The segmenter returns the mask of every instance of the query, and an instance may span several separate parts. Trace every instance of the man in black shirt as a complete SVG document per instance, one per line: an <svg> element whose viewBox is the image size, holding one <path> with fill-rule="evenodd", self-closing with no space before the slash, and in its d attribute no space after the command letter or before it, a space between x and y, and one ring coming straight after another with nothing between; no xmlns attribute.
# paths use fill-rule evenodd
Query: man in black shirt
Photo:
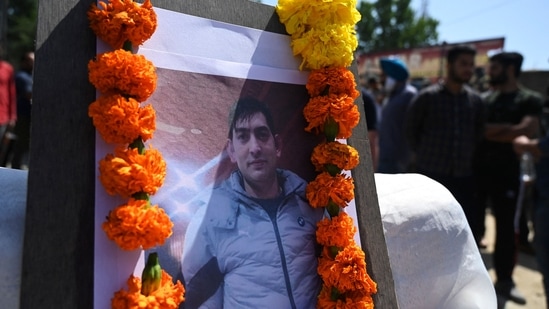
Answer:
<svg viewBox="0 0 549 309"><path fill-rule="evenodd" d="M479 209L488 198L492 201L492 211L496 221L496 242L493 256L496 279L495 287L497 294L520 304L525 304L526 300L514 285L512 275L516 261L517 247L514 223L515 211L517 206L519 191L519 161L512 147L512 140L518 136L525 135L531 138L537 137L539 130L539 120L542 110L542 100L540 95L519 85L518 78L520 74L523 57L517 53L503 52L490 57L490 83L496 90L486 96L485 100L486 116L486 123L485 138L479 150L478 165L478 188Z"/></svg>

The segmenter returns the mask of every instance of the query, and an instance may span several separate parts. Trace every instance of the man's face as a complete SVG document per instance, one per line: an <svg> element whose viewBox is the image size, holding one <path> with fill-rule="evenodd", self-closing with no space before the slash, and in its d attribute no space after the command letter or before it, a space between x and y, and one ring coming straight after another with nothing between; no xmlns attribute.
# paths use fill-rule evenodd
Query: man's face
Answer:
<svg viewBox="0 0 549 309"><path fill-rule="evenodd" d="M448 63L448 77L452 80L459 83L467 83L472 78L474 71L474 56L469 54L461 54L455 59L454 63Z"/></svg>
<svg viewBox="0 0 549 309"><path fill-rule="evenodd" d="M248 119L241 119L237 121L234 128L232 140L228 140L228 153L233 163L236 163L246 182L252 185L259 185L273 180L276 176L276 165L281 153L276 138L268 127L265 116L261 113L256 113Z"/></svg>
<svg viewBox="0 0 549 309"><path fill-rule="evenodd" d="M491 61L489 67L489 83L493 85L501 85L506 83L508 79L507 71L505 69L500 63L495 61Z"/></svg>

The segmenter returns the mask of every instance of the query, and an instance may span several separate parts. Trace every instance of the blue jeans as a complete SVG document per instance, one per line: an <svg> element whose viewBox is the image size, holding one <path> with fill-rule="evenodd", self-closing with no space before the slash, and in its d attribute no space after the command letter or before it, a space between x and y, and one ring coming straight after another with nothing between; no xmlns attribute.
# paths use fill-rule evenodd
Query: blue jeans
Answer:
<svg viewBox="0 0 549 309"><path fill-rule="evenodd" d="M535 232L534 239L534 243L538 265L540 271L543 277L544 290L548 305L549 305L549 230L546 225L549 221L549 197L540 197L536 204L536 207L534 215L534 226Z"/></svg>

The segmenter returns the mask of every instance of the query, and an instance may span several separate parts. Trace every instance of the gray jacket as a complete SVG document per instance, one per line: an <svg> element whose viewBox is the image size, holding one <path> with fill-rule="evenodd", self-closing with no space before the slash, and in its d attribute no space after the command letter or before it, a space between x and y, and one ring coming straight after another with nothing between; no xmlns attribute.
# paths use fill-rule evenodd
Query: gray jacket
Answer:
<svg viewBox="0 0 549 309"><path fill-rule="evenodd" d="M241 173L236 171L226 180L214 189L207 206L202 207L193 218L186 232L182 265L186 291L185 308L297 308L301 309L315 308L321 282L317 272L318 247L315 236L316 224L323 216L323 210L313 208L305 201L305 192L306 182L293 173L285 170L277 170L282 192L272 220L267 211L243 190Z"/></svg>

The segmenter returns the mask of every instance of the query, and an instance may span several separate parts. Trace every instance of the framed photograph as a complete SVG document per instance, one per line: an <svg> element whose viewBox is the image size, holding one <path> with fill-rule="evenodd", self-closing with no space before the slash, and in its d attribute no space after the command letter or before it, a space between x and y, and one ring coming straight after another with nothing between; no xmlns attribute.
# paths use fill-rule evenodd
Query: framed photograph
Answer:
<svg viewBox="0 0 549 309"><path fill-rule="evenodd" d="M180 1L158 0L153 3L158 16L158 27L153 37L136 50L153 62L157 69L158 79L157 90L144 104L152 104L157 114L157 130L147 144L161 151L168 167L166 182L150 200L165 209L174 223L173 234L163 246L151 250L159 253L161 266L177 280L186 280L182 266L188 231L195 217L212 203L212 192L239 170L238 161L231 146L231 129L230 116L237 101L244 99L253 99L265 105L273 117L272 135L276 140L277 169L290 171L305 182L312 180L316 175L310 160L311 149L320 141L320 137L303 131L306 125L302 111L309 98L305 86L308 72L298 70L300 60L292 55L289 38L272 7L244 0L213 1ZM122 251L106 237L100 226L110 210L124 202L121 198L109 196L97 179L97 162L114 148L104 143L93 127L87 113L87 106L95 99L95 91L87 80L87 62L106 48L102 42L96 41L83 17L90 5L89 1L62 0L59 9L40 7L39 27L35 75L35 104L32 133L34 140L31 150L32 169L29 173L29 192L22 286L22 307L63 304L67 307L90 308L107 308L114 292L124 287L129 274L140 275L147 251ZM374 296L375 304L392 306L396 301L379 212L366 134L356 134L348 142L361 153L361 163L353 172L356 187L355 202L349 210L355 212L362 246L367 247L368 272L377 283L379 292ZM75 40L84 42L79 46L85 50L74 52L62 47ZM309 223L306 217L297 216L296 223L305 226ZM37 282L36 276L51 278L51 284ZM366 130L363 119L354 131ZM56 273L60 261L64 268L64 273ZM45 215L40 208L49 206L51 210ZM47 136L56 136L56 140L48 141ZM56 58L54 64L45 60Z"/></svg>

